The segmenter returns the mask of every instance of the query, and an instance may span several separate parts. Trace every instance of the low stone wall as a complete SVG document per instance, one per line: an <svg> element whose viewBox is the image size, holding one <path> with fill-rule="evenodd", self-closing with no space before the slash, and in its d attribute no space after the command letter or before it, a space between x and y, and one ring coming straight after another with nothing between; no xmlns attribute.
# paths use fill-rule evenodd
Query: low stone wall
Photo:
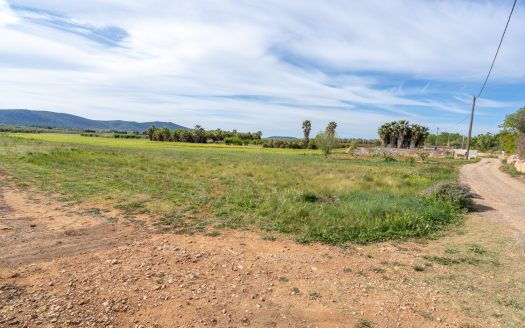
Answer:
<svg viewBox="0 0 525 328"><path fill-rule="evenodd" d="M514 165L517 171L521 173L525 173L525 160L521 159L520 158L518 155L511 155L507 157L507 163L511 165Z"/></svg>
<svg viewBox="0 0 525 328"><path fill-rule="evenodd" d="M425 156L433 158L442 158L454 155L454 150L450 149L443 150L439 149L431 149L427 148L423 149L403 149L383 147L360 147L356 149L356 155L369 156L380 156L407 157L411 157L418 158L422 152Z"/></svg>

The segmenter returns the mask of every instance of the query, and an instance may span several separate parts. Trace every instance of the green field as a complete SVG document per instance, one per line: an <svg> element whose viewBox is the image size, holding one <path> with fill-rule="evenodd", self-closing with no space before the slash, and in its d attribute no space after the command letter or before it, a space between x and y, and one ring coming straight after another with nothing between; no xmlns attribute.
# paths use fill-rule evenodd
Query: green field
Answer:
<svg viewBox="0 0 525 328"><path fill-rule="evenodd" d="M21 185L40 189L58 196L61 201L94 205L101 209L119 209L124 219L143 214L151 215L158 219L158 229L185 233L199 231L213 231L222 227L249 228L292 234L300 242L318 241L337 244L348 241L369 242L389 239L428 236L459 220L463 211L458 205L451 202L421 196L421 191L442 180L456 180L459 162L430 160L420 163L408 161L386 161L381 158L369 159L356 159L340 152L327 159L314 150L289 150L202 144L191 144L98 138L51 134L0 134L0 169Z"/></svg>

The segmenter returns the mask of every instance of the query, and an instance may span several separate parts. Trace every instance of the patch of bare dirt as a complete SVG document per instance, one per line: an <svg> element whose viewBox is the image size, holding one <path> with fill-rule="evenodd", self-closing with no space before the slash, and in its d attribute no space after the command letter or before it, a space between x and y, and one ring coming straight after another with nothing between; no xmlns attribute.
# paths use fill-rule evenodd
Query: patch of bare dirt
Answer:
<svg viewBox="0 0 525 328"><path fill-rule="evenodd" d="M125 220L109 222L99 215L86 215L85 209L65 207L46 198L28 194L9 185L0 187L0 326L5 327L214 327L461 327L497 327L501 320L518 320L522 312L497 310L498 316L492 316L493 307L486 295L495 295L494 289L507 288L507 284L491 277L485 266L447 266L425 260L425 255L442 255L444 248L460 248L482 237L505 235L494 230L480 214L471 219L476 221L436 242L391 242L365 246L299 245L281 235L275 241L263 239L260 232L222 230L219 236L161 234ZM525 261L521 255L498 264L506 270L505 280L522 268ZM516 252L499 239L492 245L504 245L505 252ZM470 284L486 284L487 289L470 289ZM511 285L518 292L525 290L522 286ZM468 289L468 296L461 293Z"/></svg>

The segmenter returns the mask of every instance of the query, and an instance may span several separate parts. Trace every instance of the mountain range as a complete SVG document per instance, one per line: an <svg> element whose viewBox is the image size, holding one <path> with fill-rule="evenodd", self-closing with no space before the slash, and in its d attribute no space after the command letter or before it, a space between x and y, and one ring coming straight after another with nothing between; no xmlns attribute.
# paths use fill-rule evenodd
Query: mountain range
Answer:
<svg viewBox="0 0 525 328"><path fill-rule="evenodd" d="M76 130L117 131L140 132L146 131L149 127L153 125L159 128L164 127L172 130L177 129L187 129L186 127L170 122L161 122L157 121L149 122L141 122L118 120L93 120L74 115L62 113L58 113L49 111L39 111L23 109L0 109L0 125L30 126L47 127Z"/></svg>

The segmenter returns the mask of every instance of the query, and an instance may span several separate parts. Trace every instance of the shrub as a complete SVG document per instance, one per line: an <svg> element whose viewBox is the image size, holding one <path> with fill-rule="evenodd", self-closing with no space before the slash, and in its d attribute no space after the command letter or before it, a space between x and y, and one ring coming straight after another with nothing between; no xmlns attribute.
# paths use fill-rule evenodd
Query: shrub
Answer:
<svg viewBox="0 0 525 328"><path fill-rule="evenodd" d="M431 199L444 201L449 202L456 205L461 208L469 208L472 204L472 195L468 187L460 185L456 182L450 182L444 181L436 184L423 192L425 196Z"/></svg>
<svg viewBox="0 0 525 328"><path fill-rule="evenodd" d="M428 153L424 151L421 151L417 153L417 154L421 161L425 161L429 156L429 154Z"/></svg>
<svg viewBox="0 0 525 328"><path fill-rule="evenodd" d="M244 145L244 141L241 139L237 137L227 137L229 138L225 138L224 141L226 145Z"/></svg>
<svg viewBox="0 0 525 328"><path fill-rule="evenodd" d="M319 196L318 196L314 193L310 192L306 192L302 194L301 197L303 201L313 203L317 202L319 200Z"/></svg>
<svg viewBox="0 0 525 328"><path fill-rule="evenodd" d="M315 138L315 144L316 144L318 148L322 150L325 156L328 156L331 152L337 145L336 137L333 134L325 132L320 132Z"/></svg>

